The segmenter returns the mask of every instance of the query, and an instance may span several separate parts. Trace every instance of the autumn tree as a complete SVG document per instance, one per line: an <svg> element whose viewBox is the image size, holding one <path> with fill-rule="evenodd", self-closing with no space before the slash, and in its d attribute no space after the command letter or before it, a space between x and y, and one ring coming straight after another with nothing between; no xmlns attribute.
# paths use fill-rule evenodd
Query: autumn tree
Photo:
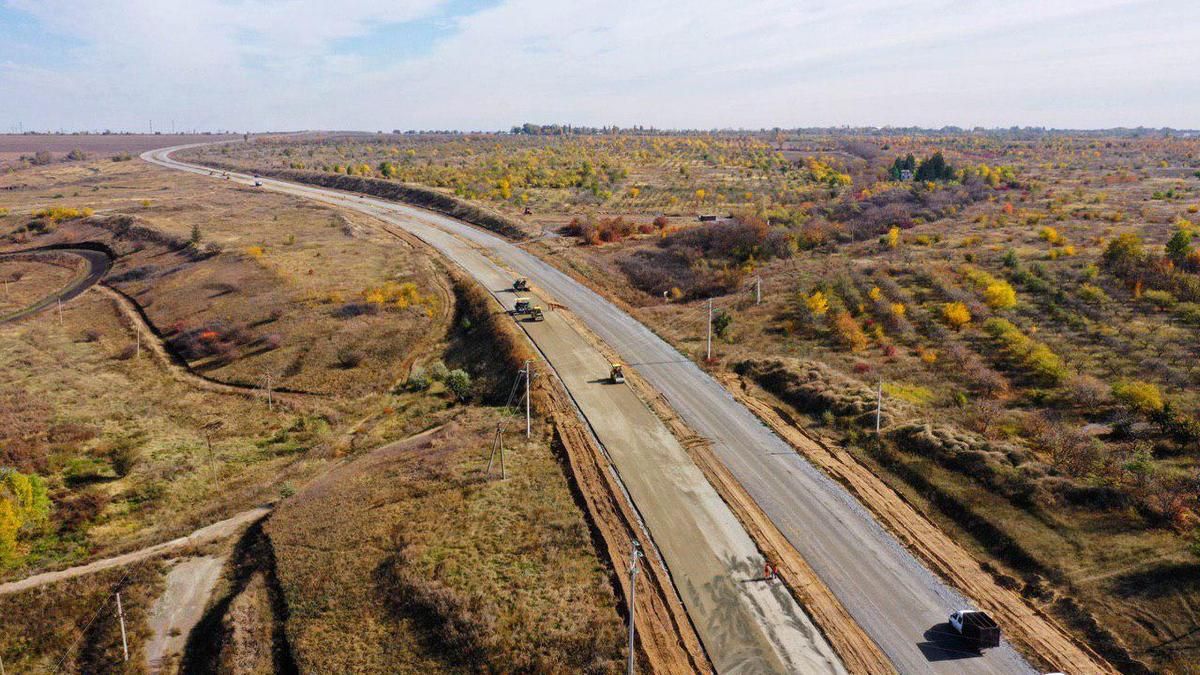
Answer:
<svg viewBox="0 0 1200 675"><path fill-rule="evenodd" d="M945 320L953 327L958 330L970 322L972 318L968 309L963 302L952 302L946 303L942 306L942 313Z"/></svg>

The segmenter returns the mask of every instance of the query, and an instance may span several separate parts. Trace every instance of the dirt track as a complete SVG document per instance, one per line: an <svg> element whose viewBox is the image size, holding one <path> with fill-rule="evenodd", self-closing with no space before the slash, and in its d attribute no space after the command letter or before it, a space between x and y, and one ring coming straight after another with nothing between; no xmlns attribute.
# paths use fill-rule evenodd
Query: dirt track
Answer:
<svg viewBox="0 0 1200 675"><path fill-rule="evenodd" d="M24 251L15 251L0 253L0 259L16 257L33 258L67 255L79 258L85 263L84 270L63 288L49 294L34 304L0 318L0 324L18 320L36 314L53 306L59 301L66 302L78 296L99 282L112 266L111 258L103 252L87 249L37 249Z"/></svg>
<svg viewBox="0 0 1200 675"><path fill-rule="evenodd" d="M0 595L22 591L45 584L72 578L115 567L123 566L165 553L226 538L244 526L260 519L270 512L270 507L263 506L242 512L230 518L211 524L188 535L125 554L62 570L44 573L0 585Z"/></svg>

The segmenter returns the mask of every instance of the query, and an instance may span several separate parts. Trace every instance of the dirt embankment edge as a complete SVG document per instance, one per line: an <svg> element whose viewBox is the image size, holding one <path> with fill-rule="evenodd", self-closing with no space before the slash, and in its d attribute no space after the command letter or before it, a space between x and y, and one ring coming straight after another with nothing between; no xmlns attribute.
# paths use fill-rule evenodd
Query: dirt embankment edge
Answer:
<svg viewBox="0 0 1200 675"><path fill-rule="evenodd" d="M607 458L579 416L561 382L549 375L526 335L510 322L499 303L480 286L457 271L452 274L460 300L468 305L472 315L488 317L488 330L494 334L503 356L513 370L523 366L527 359L543 365L540 375L533 378L531 398L534 409L554 426L556 441L567 465L566 470L577 499L584 508L601 556L606 558L613 571L624 606L629 596L629 578L626 572L635 540L645 552L655 549L632 506L610 468ZM711 672L712 668L668 573L651 555L641 564L643 573L637 576L635 618L641 664L656 673L686 673Z"/></svg>

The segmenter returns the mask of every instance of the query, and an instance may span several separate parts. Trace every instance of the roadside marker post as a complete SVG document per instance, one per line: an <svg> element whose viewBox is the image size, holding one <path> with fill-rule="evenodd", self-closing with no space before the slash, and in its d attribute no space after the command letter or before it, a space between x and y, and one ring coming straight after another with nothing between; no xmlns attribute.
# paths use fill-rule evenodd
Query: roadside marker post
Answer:
<svg viewBox="0 0 1200 675"><path fill-rule="evenodd" d="M127 640L126 631L120 592L118 591L116 595L118 614L120 622L124 659L127 663L129 659Z"/></svg>

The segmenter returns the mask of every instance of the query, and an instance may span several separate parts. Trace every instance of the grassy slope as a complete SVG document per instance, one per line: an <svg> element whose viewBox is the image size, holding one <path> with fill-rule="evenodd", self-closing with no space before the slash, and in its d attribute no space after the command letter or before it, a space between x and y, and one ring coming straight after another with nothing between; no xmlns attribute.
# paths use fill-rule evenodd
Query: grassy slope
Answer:
<svg viewBox="0 0 1200 675"><path fill-rule="evenodd" d="M419 439L388 445L326 475L278 510L266 528L275 548L280 580L288 603L288 637L302 670L323 671L453 672L469 665L486 663L497 671L530 669L545 672L608 672L616 670L621 656L621 625L607 572L593 552L586 525L543 430L529 443L509 432L508 481L483 481L486 453L499 414L488 409L461 409L449 426Z"/></svg>

